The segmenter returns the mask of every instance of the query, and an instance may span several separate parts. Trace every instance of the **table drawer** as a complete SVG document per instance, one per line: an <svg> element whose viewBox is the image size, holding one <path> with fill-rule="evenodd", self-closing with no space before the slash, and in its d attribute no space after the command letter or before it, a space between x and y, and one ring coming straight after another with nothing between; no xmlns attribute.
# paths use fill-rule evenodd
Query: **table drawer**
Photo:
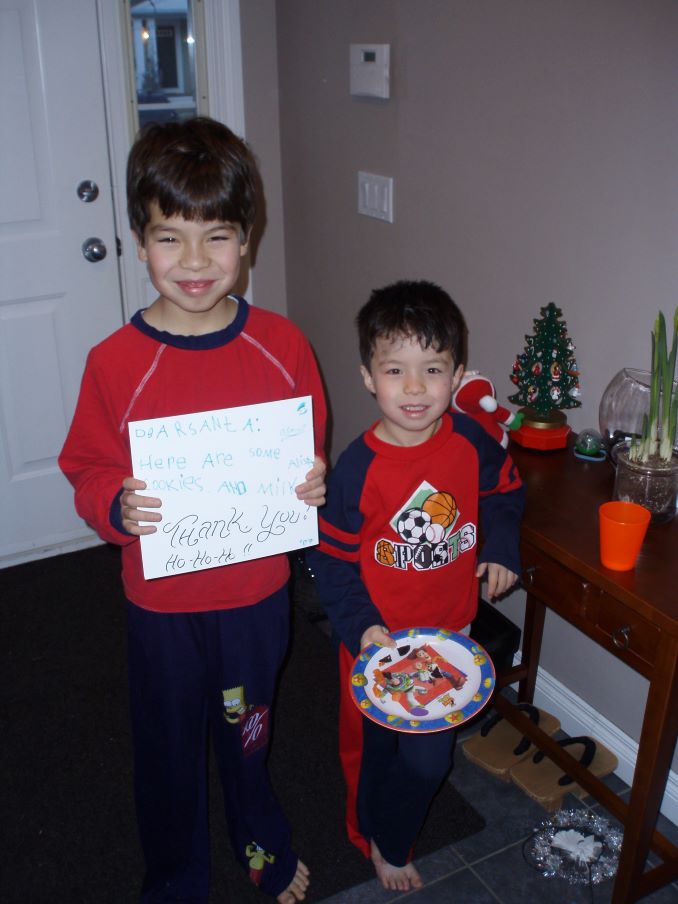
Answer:
<svg viewBox="0 0 678 904"><path fill-rule="evenodd" d="M642 673L647 673L647 666L652 667L660 645L661 633L658 627L644 620L624 604L602 591L597 591L589 596L587 607L587 619L595 625L596 632L591 635L597 640L607 646L617 655Z"/></svg>
<svg viewBox="0 0 678 904"><path fill-rule="evenodd" d="M523 543L521 549L522 573L522 582L525 589L564 617L576 621L578 616L583 616L590 585L579 576L530 544Z"/></svg>
<svg viewBox="0 0 678 904"><path fill-rule="evenodd" d="M527 591L560 615L642 674L648 676L654 664L661 639L659 628L644 619L626 605L569 569L529 543L524 542L521 547L522 567L522 583Z"/></svg>

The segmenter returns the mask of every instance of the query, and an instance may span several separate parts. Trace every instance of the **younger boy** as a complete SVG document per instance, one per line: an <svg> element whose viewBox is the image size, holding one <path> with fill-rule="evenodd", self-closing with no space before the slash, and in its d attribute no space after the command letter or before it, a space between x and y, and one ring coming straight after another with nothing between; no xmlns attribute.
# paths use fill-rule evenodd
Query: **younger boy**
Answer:
<svg viewBox="0 0 678 904"><path fill-rule="evenodd" d="M251 306L233 293L255 215L255 164L248 147L226 127L205 117L182 123L155 124L141 133L130 152L127 175L128 213L141 258L159 298L90 352L74 418L59 463L74 487L77 512L107 541L121 545L127 608L129 674L137 814L146 867L141 902L208 902L209 860L206 741L210 730L224 792L227 821L235 854L260 888L283 904L305 899L309 871L291 849L290 829L270 786L266 764L275 680L288 644L287 557L280 555L149 581L143 578L139 536L158 530L160 499L142 494L147 484L132 477L127 422L312 395L317 451L323 447L326 410L320 379L310 347L298 329L281 316ZM296 494L313 506L324 502L324 463L319 458ZM254 707L263 730L253 745L239 714Z"/></svg>
<svg viewBox="0 0 678 904"><path fill-rule="evenodd" d="M423 885L416 869L408 860L434 794L452 766L455 730L418 735L395 732L363 717L349 698L348 679L355 655L369 643L396 646L388 632L420 625L464 631L476 615L479 578L486 577L489 598L501 595L513 585L519 570L518 540L524 493L517 472L505 450L473 419L449 411L451 397L463 374L465 324L459 309L443 290L429 282L399 282L374 292L357 317L363 381L381 409L381 419L345 449L328 481L328 502L320 521L321 546L307 553L307 562L316 579L320 597L340 641L340 754L347 786L347 828L350 839L372 860L384 888L403 891ZM399 516L431 495L450 508L445 525L452 531L441 544L443 526L431 523L431 539L415 546L397 532ZM477 557L478 509L482 520L484 546Z"/></svg>

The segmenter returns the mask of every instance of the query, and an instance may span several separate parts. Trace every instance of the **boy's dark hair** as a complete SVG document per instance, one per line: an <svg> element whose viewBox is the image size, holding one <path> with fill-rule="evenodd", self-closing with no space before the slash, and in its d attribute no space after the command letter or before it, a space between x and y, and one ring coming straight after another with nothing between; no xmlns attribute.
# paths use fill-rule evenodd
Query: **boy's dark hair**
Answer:
<svg viewBox="0 0 678 904"><path fill-rule="evenodd" d="M464 363L465 358L467 329L463 315L456 304L446 292L435 284L425 281L401 281L373 291L368 301L360 310L356 319L358 329L360 354L363 365L369 370L377 339L382 338L391 339L397 336L411 337L417 339L425 349L431 346L437 351L450 350L455 366Z"/></svg>
<svg viewBox="0 0 678 904"><path fill-rule="evenodd" d="M127 198L130 227L142 243L150 215L150 206L155 200L166 217L178 215L190 221L219 221L237 223L242 228L241 241L245 241L255 218L257 171L253 155L246 144L224 125L208 117L196 117L183 122L151 123L139 133L130 151L127 166Z"/></svg>

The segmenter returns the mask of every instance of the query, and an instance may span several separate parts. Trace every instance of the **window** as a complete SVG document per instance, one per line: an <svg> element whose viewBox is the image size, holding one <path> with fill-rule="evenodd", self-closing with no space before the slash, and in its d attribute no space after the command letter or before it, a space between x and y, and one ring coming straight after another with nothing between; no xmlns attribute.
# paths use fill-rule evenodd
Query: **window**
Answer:
<svg viewBox="0 0 678 904"><path fill-rule="evenodd" d="M195 31L193 25L192 0L130 0L131 30L139 124L187 119L198 114L198 102Z"/></svg>

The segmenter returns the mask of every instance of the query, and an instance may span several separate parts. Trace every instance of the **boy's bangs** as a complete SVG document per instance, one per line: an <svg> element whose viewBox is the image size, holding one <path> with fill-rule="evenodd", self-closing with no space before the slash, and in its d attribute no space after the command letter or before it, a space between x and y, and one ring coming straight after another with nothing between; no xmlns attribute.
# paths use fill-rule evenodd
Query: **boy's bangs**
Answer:
<svg viewBox="0 0 678 904"><path fill-rule="evenodd" d="M242 221L241 213L228 203L213 199L197 200L193 197L184 197L173 194L164 198L159 196L157 200L161 211L165 217L179 216L188 221L195 222L227 222L240 225Z"/></svg>
<svg viewBox="0 0 678 904"><path fill-rule="evenodd" d="M442 340L434 330L426 328L425 330L415 329L405 324L401 327L397 327L387 333L375 338L383 338L390 342L396 342L400 341L411 342L416 342L425 350L431 348L438 353L449 349L450 347L443 337Z"/></svg>
<svg viewBox="0 0 678 904"><path fill-rule="evenodd" d="M394 312L396 315L392 322L386 324L386 338L391 341L401 338L418 342L423 349L433 348L437 353L452 349L452 337L450 336L448 324L442 323L428 311L421 312L413 308L407 308L401 312Z"/></svg>
<svg viewBox="0 0 678 904"><path fill-rule="evenodd" d="M459 364L465 359L466 327L463 316L450 296L436 284L425 281L412 281L402 280L372 292L368 301L360 310L356 318L359 336L360 357L363 365L369 369L377 338L383 338L392 341L400 338L417 341L424 350L431 348L437 353L450 352L454 361Z"/></svg>
<svg viewBox="0 0 678 904"><path fill-rule="evenodd" d="M165 217L179 216L189 221L210 221L229 222L243 224L246 220L243 210L232 199L233 191L221 192L215 180L193 180L188 182L167 186L160 186L156 196L157 203Z"/></svg>

